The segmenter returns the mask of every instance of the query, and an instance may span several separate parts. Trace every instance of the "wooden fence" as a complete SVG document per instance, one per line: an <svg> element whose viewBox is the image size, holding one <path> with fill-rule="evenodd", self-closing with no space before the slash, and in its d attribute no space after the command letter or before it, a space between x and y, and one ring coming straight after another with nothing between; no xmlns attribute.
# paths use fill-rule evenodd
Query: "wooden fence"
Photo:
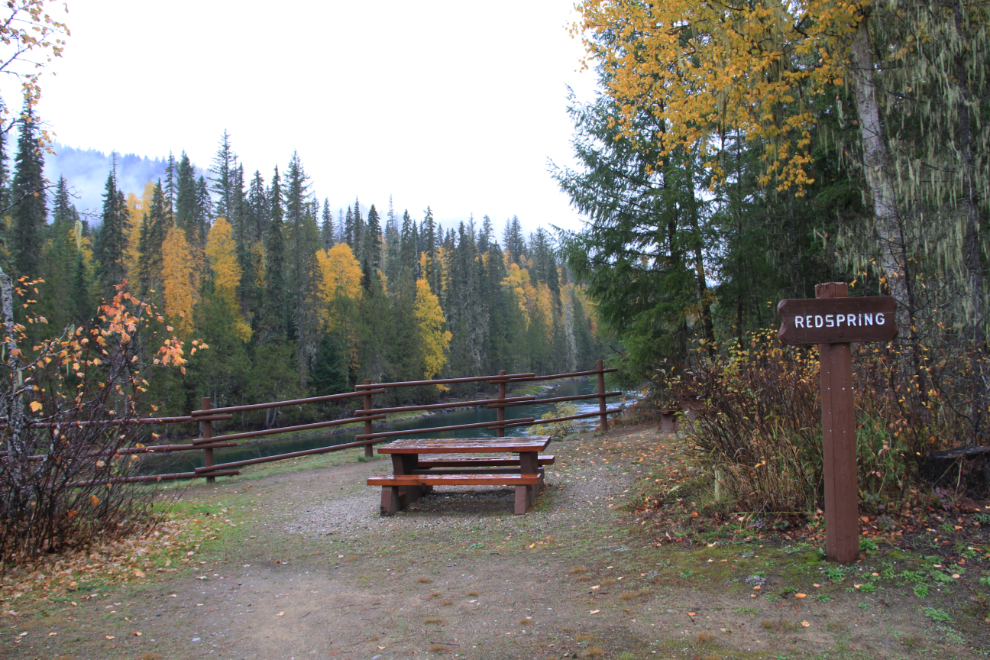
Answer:
<svg viewBox="0 0 990 660"><path fill-rule="evenodd" d="M121 477L112 482L125 483L205 477L208 482L214 482L216 477L240 474L238 468L251 465L331 452L363 446L367 457L373 456L373 445L393 437L475 429L495 430L498 437L503 437L507 428L598 417L600 431L608 430L608 415L619 413L621 409L607 409L606 398L620 396L622 392L605 392L604 374L617 370L604 368L600 359L594 370L541 376L532 373L508 374L503 370L496 376L488 376L388 383L373 383L367 379L356 387L354 392L258 404L212 408L210 398L203 398L201 408L184 417L132 419L127 424L176 424L194 422L200 423L200 435L187 444L168 444L120 449L117 454L153 454L183 451L203 451L203 466L188 472ZM356 435L355 441L302 451L216 464L214 449L237 446L239 440L357 423L363 423L364 433ZM363 408L355 411L348 418L277 428L233 433L213 436L213 422L232 420L235 413L343 400L362 397ZM385 408L374 408L374 396L385 394L390 388L454 384L484 382L498 386L498 398ZM374 430L374 422L386 420L388 414L476 406L496 409L496 421L407 430ZM533 395L506 397L508 384L597 376L597 393L593 394L538 399ZM505 409L511 407L592 399L599 400L599 410L595 412L537 420L531 417L506 421Z"/></svg>

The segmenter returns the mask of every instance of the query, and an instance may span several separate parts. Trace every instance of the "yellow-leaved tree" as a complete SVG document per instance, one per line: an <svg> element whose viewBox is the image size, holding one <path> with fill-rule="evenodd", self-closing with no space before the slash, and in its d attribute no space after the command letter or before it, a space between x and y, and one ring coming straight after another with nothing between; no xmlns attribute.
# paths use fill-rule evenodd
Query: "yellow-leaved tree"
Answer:
<svg viewBox="0 0 990 660"><path fill-rule="evenodd" d="M356 316L356 303L363 298L364 290L361 283L362 273L360 265L348 244L340 243L326 251L320 250L316 253L322 279L319 295L323 303L320 313L322 323L325 330L339 330L346 336L348 360L352 366L357 367L359 338L356 324L346 322Z"/></svg>
<svg viewBox="0 0 990 660"><path fill-rule="evenodd" d="M242 275L236 256L236 243L234 239L231 225L221 216L212 226L208 235L205 255L213 277L212 281L216 298L224 307L226 312L233 321L233 333L244 342L251 338L251 328L241 314L237 291Z"/></svg>
<svg viewBox="0 0 990 660"><path fill-rule="evenodd" d="M812 181L810 172L812 136L816 121L807 99L823 94L827 85L841 84L848 72L848 45L862 17L860 3L843 0L761 0L734 4L711 0L666 0L657 3L640 0L584 0L577 5L586 48L604 69L610 93L622 106L622 129L631 140L639 139L633 126L639 113L646 111L657 121L662 157L670 156L678 147L710 157L707 164L718 172L719 166L713 152L719 148L719 137L728 132L740 131L747 139L764 141L768 148L764 157L766 184L774 180L780 188L801 187Z"/></svg>
<svg viewBox="0 0 990 660"><path fill-rule="evenodd" d="M324 322L328 325L332 325L332 320L329 315L330 304L334 299L346 298L352 301L360 300L363 295L363 289L361 285L362 273L360 265L348 244L344 243L339 243L325 252L321 250L316 253L323 280L320 295L324 302Z"/></svg>
<svg viewBox="0 0 990 660"><path fill-rule="evenodd" d="M446 352L452 338L452 333L444 329L445 323L445 316L436 295L432 292L428 283L425 279L421 279L416 282L416 290L414 311L423 369L423 375L425 379L431 379L442 370L446 363ZM447 388L437 386L442 390Z"/></svg>
<svg viewBox="0 0 990 660"><path fill-rule="evenodd" d="M180 337L188 337L193 329L193 309L196 301L197 283L193 257L184 232L176 227L171 227L162 248L163 264L162 280L164 289L165 311Z"/></svg>
<svg viewBox="0 0 990 660"><path fill-rule="evenodd" d="M507 274L502 283L512 294L514 299L523 313L528 328L530 318L528 300L530 296L528 294L533 291L528 270L521 268L515 263L509 263L507 269Z"/></svg>
<svg viewBox="0 0 990 660"><path fill-rule="evenodd" d="M145 184L143 195L139 197L132 193L128 193L126 202L130 224L128 231L125 261L129 278L134 285L138 279L138 263L140 256L140 236L142 221L150 206L155 185L150 181Z"/></svg>

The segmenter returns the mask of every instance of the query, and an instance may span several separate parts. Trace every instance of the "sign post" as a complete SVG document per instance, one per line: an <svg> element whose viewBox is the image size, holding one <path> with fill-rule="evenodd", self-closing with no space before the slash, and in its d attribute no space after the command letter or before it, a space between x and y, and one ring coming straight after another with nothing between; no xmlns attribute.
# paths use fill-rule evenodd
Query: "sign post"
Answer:
<svg viewBox="0 0 990 660"><path fill-rule="evenodd" d="M816 284L816 299L782 300L777 309L782 323L778 336L785 345L818 344L820 356L820 381L822 408L823 446L823 464L827 560L847 564L856 561L859 553L857 458L856 430L852 381L851 342L891 341L898 335L895 319L896 303L890 296L848 298L848 284L840 282Z"/></svg>

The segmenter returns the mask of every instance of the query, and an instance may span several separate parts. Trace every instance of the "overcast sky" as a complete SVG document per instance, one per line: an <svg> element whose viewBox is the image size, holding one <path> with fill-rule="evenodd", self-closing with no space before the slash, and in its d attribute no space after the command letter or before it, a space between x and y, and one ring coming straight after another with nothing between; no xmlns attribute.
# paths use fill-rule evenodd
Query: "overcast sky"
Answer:
<svg viewBox="0 0 990 660"><path fill-rule="evenodd" d="M74 147L162 156L185 149L197 166L209 167L224 129L249 174L259 169L268 182L275 164L282 170L297 149L319 199L328 197L333 208L348 206L358 195L364 208L374 202L384 216L391 194L398 212L407 209L418 220L428 204L441 222L490 215L498 228L516 213L528 232L540 225L579 226L579 219L547 172L547 161L569 164L572 126L566 113L568 84L585 100L593 93L593 76L580 70L581 45L568 34L574 0L503 0L499 2L385 0L369 2L171 0L161 3L114 0L70 0L67 20L72 33L63 57L44 80L39 115L51 125L59 142Z"/></svg>

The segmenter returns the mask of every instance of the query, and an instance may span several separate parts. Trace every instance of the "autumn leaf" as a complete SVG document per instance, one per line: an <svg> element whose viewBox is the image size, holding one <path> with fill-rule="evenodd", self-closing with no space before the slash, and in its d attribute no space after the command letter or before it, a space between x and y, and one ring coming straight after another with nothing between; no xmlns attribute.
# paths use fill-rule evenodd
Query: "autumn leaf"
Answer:
<svg viewBox="0 0 990 660"><path fill-rule="evenodd" d="M32 412L39 412L43 407L41 403L37 401L32 401L30 404L30 408Z"/></svg>
<svg viewBox="0 0 990 660"><path fill-rule="evenodd" d="M90 499L90 501L91 505L96 506L100 503L100 499L95 495L91 495L89 499Z"/></svg>

